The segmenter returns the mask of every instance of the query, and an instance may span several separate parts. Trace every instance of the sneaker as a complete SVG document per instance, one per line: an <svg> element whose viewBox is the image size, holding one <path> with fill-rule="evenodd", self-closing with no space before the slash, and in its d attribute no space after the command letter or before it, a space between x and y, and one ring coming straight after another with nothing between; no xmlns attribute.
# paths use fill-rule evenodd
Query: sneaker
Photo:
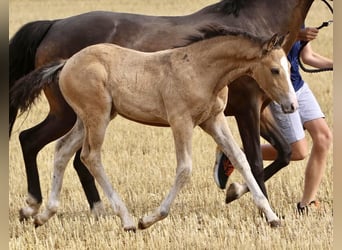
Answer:
<svg viewBox="0 0 342 250"><path fill-rule="evenodd" d="M314 206L315 208L319 208L320 204L320 202L316 200L312 201L307 205L305 206L301 206L300 202L297 203L297 211L299 215L304 215L304 214L308 215L309 210L309 206L310 207Z"/></svg>
<svg viewBox="0 0 342 250"><path fill-rule="evenodd" d="M234 166L232 165L230 161L224 153L220 151L218 151L216 155L216 159L214 167L214 179L218 187L222 189L225 189L229 176L231 175L234 170Z"/></svg>

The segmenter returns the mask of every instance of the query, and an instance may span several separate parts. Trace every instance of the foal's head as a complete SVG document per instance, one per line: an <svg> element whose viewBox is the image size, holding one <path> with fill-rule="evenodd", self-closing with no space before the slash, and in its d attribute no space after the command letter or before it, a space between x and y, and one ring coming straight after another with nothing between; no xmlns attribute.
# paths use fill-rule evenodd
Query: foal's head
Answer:
<svg viewBox="0 0 342 250"><path fill-rule="evenodd" d="M257 81L259 85L268 96L282 106L282 110L286 113L294 112L298 105L292 83L290 77L290 65L288 61L285 53L281 47L284 44L285 36L274 35L272 38L264 42L262 46L261 58L255 66L252 73L252 77Z"/></svg>

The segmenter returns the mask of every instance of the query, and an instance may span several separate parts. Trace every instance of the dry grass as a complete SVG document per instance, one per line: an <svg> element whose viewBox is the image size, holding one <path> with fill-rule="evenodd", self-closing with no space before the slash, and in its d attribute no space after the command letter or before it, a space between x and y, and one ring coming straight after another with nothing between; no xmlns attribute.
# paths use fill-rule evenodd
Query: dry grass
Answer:
<svg viewBox="0 0 342 250"><path fill-rule="evenodd" d="M303 183L303 174L306 161L294 162L267 183L272 207L280 214L286 216L279 229L271 229L259 215L250 195L246 195L228 206L224 204L224 192L219 190L214 183L212 176L215 146L212 140L201 130L196 129L193 143L194 167L191 181L180 194L173 205L169 217L146 230L135 233L124 233L121 227L119 219L114 216L107 200L103 199L109 215L97 221L90 215L87 203L75 172L70 164L66 171L61 198L61 205L57 215L42 227L35 229L31 220L21 224L18 219L18 210L22 207L27 193L26 178L18 136L19 132L36 124L44 118L48 109L44 98L28 113L18 118L10 143L9 196L9 249L224 249L332 249L333 214L332 207L332 172L333 166L331 149L325 176L319 194L322 204L321 209L301 219L295 215L295 203L300 199ZM122 197L136 220L141 216L157 207L170 188L175 174L175 159L171 129L147 127L118 118L113 121L108 129L103 155L104 164L114 186ZM55 19L97 9L158 15L181 15L189 13L216 1L203 0L199 1L191 0L145 0L95 1L9 0L9 29L10 37L25 23L39 19ZM332 104L332 72L312 75L304 74L320 103L331 128L333 115ZM41 150L38 160L44 203L48 197L52 172L53 154L53 143ZM332 58L332 28L322 30L318 41L313 42L314 50ZM324 20L331 18L329 13L320 1L316 1L309 15L307 24L317 26ZM234 120L229 118L234 134L238 138ZM242 179L235 173L232 178L236 181Z"/></svg>

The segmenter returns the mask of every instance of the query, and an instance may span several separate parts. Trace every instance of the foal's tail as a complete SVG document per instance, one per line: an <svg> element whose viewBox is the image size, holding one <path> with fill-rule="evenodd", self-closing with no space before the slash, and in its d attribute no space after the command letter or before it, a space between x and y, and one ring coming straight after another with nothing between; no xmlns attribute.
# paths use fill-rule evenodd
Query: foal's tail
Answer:
<svg viewBox="0 0 342 250"><path fill-rule="evenodd" d="M10 94L9 101L10 106L14 107L22 113L29 109L34 102L41 93L42 90L50 84L58 84L59 73L64 66L67 60L62 61L57 61L46 65L31 72L17 81L15 83L10 90L9 93Z"/></svg>
<svg viewBox="0 0 342 250"><path fill-rule="evenodd" d="M21 27L16 33L9 41L9 91L17 80L27 74L35 68L35 58L37 49L52 25L56 21L42 20L28 23ZM18 109L10 104L9 109L9 134L10 136L18 111Z"/></svg>

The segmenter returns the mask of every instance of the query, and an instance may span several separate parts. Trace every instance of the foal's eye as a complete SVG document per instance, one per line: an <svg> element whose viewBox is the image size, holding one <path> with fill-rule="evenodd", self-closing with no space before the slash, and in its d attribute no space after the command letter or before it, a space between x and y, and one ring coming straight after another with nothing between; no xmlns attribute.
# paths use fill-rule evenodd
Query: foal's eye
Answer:
<svg viewBox="0 0 342 250"><path fill-rule="evenodd" d="M271 73L275 75L278 75L280 72L278 68L271 68Z"/></svg>

